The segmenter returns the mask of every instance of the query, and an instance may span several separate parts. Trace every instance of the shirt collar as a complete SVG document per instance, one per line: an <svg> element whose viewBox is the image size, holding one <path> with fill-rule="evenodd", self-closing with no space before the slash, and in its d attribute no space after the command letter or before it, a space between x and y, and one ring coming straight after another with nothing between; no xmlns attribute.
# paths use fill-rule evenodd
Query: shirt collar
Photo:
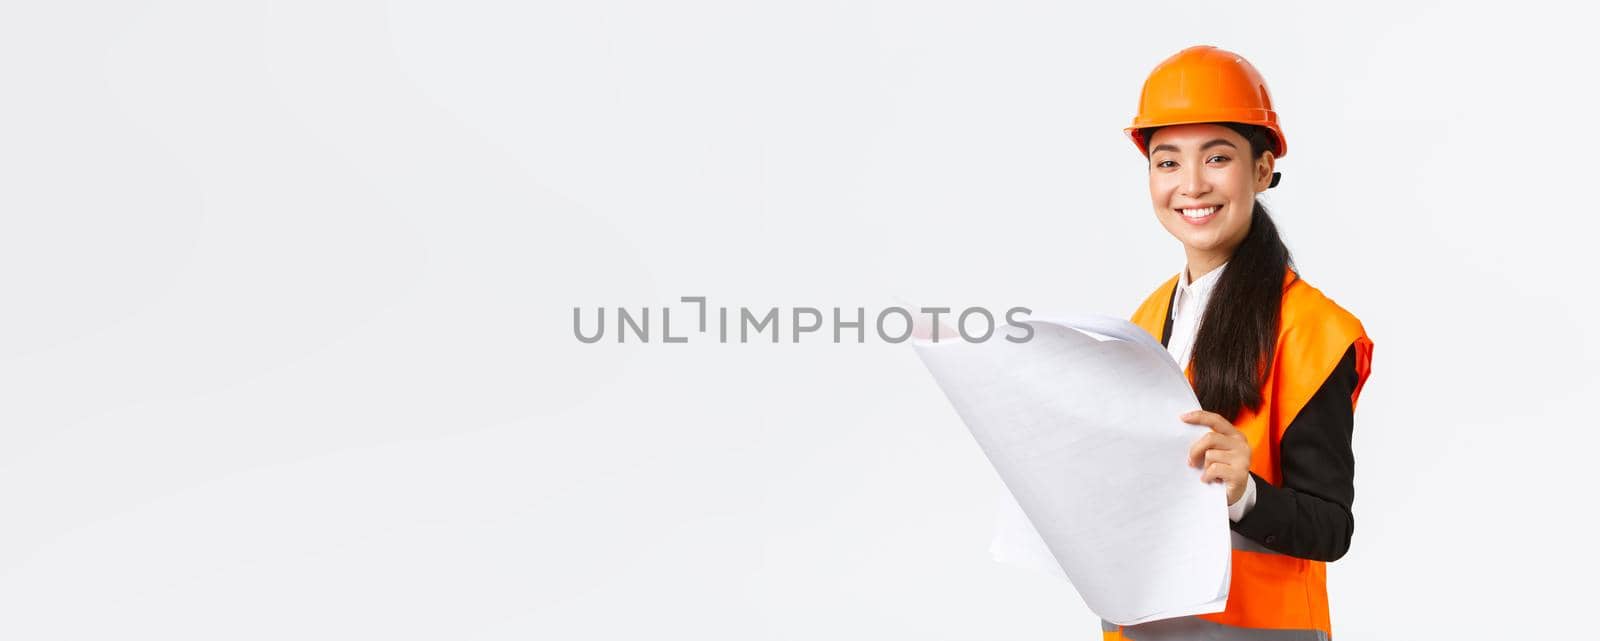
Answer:
<svg viewBox="0 0 1600 641"><path fill-rule="evenodd" d="M1209 297L1210 292L1214 288L1222 273L1227 266L1226 262L1209 272L1193 283L1189 282L1188 270L1186 266L1180 271L1178 284L1176 291L1172 314L1175 316L1177 308L1188 298L1192 297L1197 300Z"/></svg>
<svg viewBox="0 0 1600 641"><path fill-rule="evenodd" d="M1180 279L1184 287L1197 293L1208 291L1214 287L1227 265L1226 262L1209 272L1193 283L1188 283L1188 271L1186 267L1181 274Z"/></svg>

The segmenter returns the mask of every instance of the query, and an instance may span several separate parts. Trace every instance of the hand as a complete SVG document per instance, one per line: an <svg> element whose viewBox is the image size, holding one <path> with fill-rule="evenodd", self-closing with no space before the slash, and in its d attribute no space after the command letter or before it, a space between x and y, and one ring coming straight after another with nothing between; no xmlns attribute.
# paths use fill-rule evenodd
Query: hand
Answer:
<svg viewBox="0 0 1600 641"><path fill-rule="evenodd" d="M1248 483L1251 449L1248 441L1240 431L1221 415L1203 410L1197 410L1179 416L1184 422L1209 427L1212 431L1199 438L1191 447L1189 454L1189 467L1203 468L1201 480L1205 482L1222 481L1225 485L1228 506L1236 503L1242 496Z"/></svg>

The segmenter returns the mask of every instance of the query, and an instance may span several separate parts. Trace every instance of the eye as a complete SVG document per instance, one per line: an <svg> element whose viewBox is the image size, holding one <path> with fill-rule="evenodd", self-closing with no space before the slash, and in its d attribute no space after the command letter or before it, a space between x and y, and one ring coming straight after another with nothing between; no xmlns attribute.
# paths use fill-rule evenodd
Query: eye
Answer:
<svg viewBox="0 0 1600 641"><path fill-rule="evenodd" d="M1171 160L1162 160L1157 162L1155 166L1158 168L1168 168L1176 166L1175 162Z"/></svg>
<svg viewBox="0 0 1600 641"><path fill-rule="evenodd" d="M1229 160L1229 156L1219 154L1211 156L1207 159L1207 162L1225 162Z"/></svg>

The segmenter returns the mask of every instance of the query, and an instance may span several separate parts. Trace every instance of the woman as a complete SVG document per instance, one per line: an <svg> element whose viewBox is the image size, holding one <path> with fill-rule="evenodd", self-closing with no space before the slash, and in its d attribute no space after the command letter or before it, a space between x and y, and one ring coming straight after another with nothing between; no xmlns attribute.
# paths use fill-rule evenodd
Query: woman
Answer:
<svg viewBox="0 0 1600 641"><path fill-rule="evenodd" d="M1185 247L1186 269L1159 286L1134 314L1132 320L1160 339L1189 375L1203 410L1183 416L1184 421L1210 429L1192 446L1188 464L1201 470L1201 481L1225 483L1233 543L1230 595L1224 612L1123 627L1103 623L1104 639L1162 640L1169 639L1331 639L1324 563L1340 558L1348 548L1353 528L1353 460L1351 436L1355 403L1369 372L1372 345L1358 320L1299 277L1271 219L1255 196L1278 183L1275 162L1286 154L1286 144L1263 79L1253 67L1238 55L1204 45L1182 50L1159 65L1145 82L1138 114L1126 132L1149 160L1149 189L1157 220Z"/></svg>

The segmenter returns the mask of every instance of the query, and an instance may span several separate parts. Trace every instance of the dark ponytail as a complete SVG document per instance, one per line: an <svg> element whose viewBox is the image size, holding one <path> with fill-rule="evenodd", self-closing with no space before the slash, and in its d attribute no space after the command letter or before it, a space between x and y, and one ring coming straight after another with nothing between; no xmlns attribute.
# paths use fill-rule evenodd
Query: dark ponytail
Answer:
<svg viewBox="0 0 1600 641"><path fill-rule="evenodd" d="M1246 236L1233 253L1219 278L1203 316L1193 349L1194 384L1201 407L1234 421L1243 409L1257 410L1262 402L1261 388L1273 361L1278 332L1285 270L1292 266L1292 258L1266 208L1256 200ZM1252 161L1273 148L1273 139L1263 127L1230 123L1217 123L1234 130L1250 143Z"/></svg>
<svg viewBox="0 0 1600 641"><path fill-rule="evenodd" d="M1261 387L1273 361L1278 331L1285 269L1290 265L1290 257L1267 210L1258 200L1252 213L1249 230L1219 278L1195 339L1193 368L1195 387L1200 404L1205 409L1235 421L1241 409L1258 409L1262 401Z"/></svg>

